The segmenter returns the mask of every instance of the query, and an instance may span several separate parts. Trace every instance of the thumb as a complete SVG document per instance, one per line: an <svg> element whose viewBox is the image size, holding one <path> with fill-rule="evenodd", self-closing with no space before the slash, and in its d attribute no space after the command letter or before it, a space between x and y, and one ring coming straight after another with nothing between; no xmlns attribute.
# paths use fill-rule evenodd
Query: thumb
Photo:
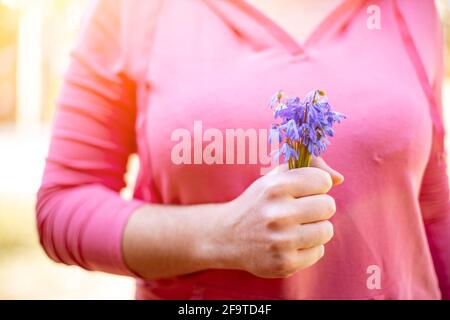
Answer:
<svg viewBox="0 0 450 320"><path fill-rule="evenodd" d="M288 164L286 163L282 164L277 166L268 173L266 174L269 175L275 175L284 172L288 171Z"/></svg>
<svg viewBox="0 0 450 320"><path fill-rule="evenodd" d="M331 176L333 183L333 185L338 185L344 182L344 176L335 170L328 166L326 162L320 157L317 158L315 158L311 159L310 165L311 167L315 167L323 170L329 173Z"/></svg>

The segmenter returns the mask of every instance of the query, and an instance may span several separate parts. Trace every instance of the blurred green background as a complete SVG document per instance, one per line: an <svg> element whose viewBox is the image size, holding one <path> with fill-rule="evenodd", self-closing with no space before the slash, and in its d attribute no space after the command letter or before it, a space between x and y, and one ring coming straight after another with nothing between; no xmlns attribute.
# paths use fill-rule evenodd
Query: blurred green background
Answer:
<svg viewBox="0 0 450 320"><path fill-rule="evenodd" d="M0 0L0 299L132 299L134 294L134 284L132 279L100 273L83 271L80 267L60 265L50 260L39 246L34 214L35 194L39 186L49 139L50 124L55 100L63 73L68 62L69 52L79 28L82 14L88 0ZM445 115L446 123L450 129L450 19L449 2L442 0L438 2L446 34L447 55L447 79L444 87ZM127 176L128 186L123 192L123 197L130 197L137 166L136 158L132 158Z"/></svg>

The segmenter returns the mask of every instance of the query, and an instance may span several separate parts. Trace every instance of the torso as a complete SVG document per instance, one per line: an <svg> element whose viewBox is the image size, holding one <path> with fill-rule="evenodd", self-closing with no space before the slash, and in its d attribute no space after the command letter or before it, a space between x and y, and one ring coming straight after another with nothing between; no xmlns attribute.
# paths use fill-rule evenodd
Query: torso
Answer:
<svg viewBox="0 0 450 320"><path fill-rule="evenodd" d="M217 129L225 136L226 129L267 129L274 119L267 105L268 99L276 90L283 89L286 93L300 96L313 89L325 89L335 109L347 115L345 123L339 126L325 157L328 163L344 174L347 182L332 191L338 210L332 221L335 227L335 238L327 246L327 254L318 264L287 279L261 279L242 271L224 270L210 270L166 280L141 282L138 289L138 298L254 298L320 299L337 298L369 299L374 298L438 298L439 292L426 239L423 234L423 225L418 200L422 178L429 156L432 132L428 103L401 40L392 12L391 1L377 1L383 11L383 28L376 32L366 29L366 13L364 9L355 10L350 19L337 15L328 21L329 29L324 30L305 48L289 40L279 27L246 10L240 1L208 1L166 1L159 13L157 27L151 37L144 32L145 38L139 45L151 43L151 50L136 49L144 55L133 61L146 64L144 74L137 80L140 86L137 134L142 171L137 186L137 196L147 201L168 204L190 204L229 201L244 191L260 174L261 164L174 164L171 158L172 148L179 142L171 139L175 130L183 129L195 137L194 122L201 121L203 129ZM383 274L383 290L370 290L367 286L367 268L371 265L381 266ZM225 148L219 154L226 159Z"/></svg>

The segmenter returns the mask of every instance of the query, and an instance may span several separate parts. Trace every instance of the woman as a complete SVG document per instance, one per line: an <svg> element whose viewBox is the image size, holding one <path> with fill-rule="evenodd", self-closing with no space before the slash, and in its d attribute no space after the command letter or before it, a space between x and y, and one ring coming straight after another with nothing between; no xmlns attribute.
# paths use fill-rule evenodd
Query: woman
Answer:
<svg viewBox="0 0 450 320"><path fill-rule="evenodd" d="M437 13L432 1L386 1L340 0L316 1L313 9L308 1L183 0L123 1L97 0L82 30L60 97L45 174L38 197L37 214L41 242L49 256L59 262L138 278L136 298L145 299L437 299L450 297L450 232L449 198L445 162L443 158L443 130L440 115L440 94L442 78L442 38ZM274 120L266 100L278 89L297 96L318 88L326 90L335 109L348 115L325 155L327 163L341 172L333 170L321 159L315 159L311 168L287 170L281 165L262 177L260 164L234 161L207 163L192 149L206 147L205 139L196 143L197 125L226 135L227 129L267 129ZM129 154L139 154L140 169L133 201L125 201L119 195ZM187 138L188 152L177 154L187 160L180 164L172 159L178 128L194 135ZM243 151L233 145L229 151L217 151L219 157Z"/></svg>

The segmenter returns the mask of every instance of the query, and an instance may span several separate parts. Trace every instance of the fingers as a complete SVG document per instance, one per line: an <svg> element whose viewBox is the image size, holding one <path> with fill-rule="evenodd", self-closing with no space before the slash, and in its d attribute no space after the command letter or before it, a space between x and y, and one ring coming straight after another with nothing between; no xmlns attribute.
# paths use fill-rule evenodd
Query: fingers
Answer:
<svg viewBox="0 0 450 320"><path fill-rule="evenodd" d="M295 232L294 244L296 249L306 249L326 244L333 238L334 232L333 225L328 221L323 221L315 223L300 225L295 228L293 228L291 232Z"/></svg>
<svg viewBox="0 0 450 320"><path fill-rule="evenodd" d="M266 174L269 175L275 175L280 173L285 172L289 170L288 164L286 163L282 164L277 166L268 173Z"/></svg>
<svg viewBox="0 0 450 320"><path fill-rule="evenodd" d="M312 167L320 169L325 171L330 175L332 179L333 185L338 185L344 182L344 176L337 171L333 169L325 162L323 158L319 157L315 158L312 158L310 163L310 167ZM288 171L288 164L286 163L278 166L271 170L267 175L274 175Z"/></svg>
<svg viewBox="0 0 450 320"><path fill-rule="evenodd" d="M330 174L320 169L307 167L305 168L295 169L280 173L272 182L280 188L282 193L291 195L292 197L296 198L319 194L325 194L332 188L332 180Z"/></svg>
<svg viewBox="0 0 450 320"><path fill-rule="evenodd" d="M296 226L282 232L277 236L277 248L281 248L290 250L292 249L299 250L306 249L326 244L333 238L334 234L334 230L333 226L331 222L327 220L319 222L301 225L296 225Z"/></svg>
<svg viewBox="0 0 450 320"><path fill-rule="evenodd" d="M322 244L318 246L301 250L298 251L298 257L304 261L303 266L304 269L313 265L323 257L325 252L325 248Z"/></svg>
<svg viewBox="0 0 450 320"><path fill-rule="evenodd" d="M319 245L314 247L301 250L298 250L295 256L295 259L297 262L298 269L304 269L309 267L313 265L323 257L325 249L323 245Z"/></svg>
<svg viewBox="0 0 450 320"><path fill-rule="evenodd" d="M326 162L320 157L316 158L312 158L310 165L311 167L315 167L323 170L329 173L332 179L333 183L333 185L337 185L341 184L344 180L344 176L335 170L328 166Z"/></svg>
<svg viewBox="0 0 450 320"><path fill-rule="evenodd" d="M316 195L289 200L286 202L277 204L273 209L274 215L278 216L276 227L282 228L289 225L313 223L330 219L336 213L336 206L334 198L326 194Z"/></svg>
<svg viewBox="0 0 450 320"><path fill-rule="evenodd" d="M285 164L278 166L268 173L266 188L270 197L275 196L283 196L290 195L295 198L327 193L331 189L333 185L341 184L344 180L344 177L338 172L328 166L322 158L314 158L311 163L312 167L308 167L288 170L288 165Z"/></svg>
<svg viewBox="0 0 450 320"><path fill-rule="evenodd" d="M327 221L323 221L317 223L298 226L298 228L292 229L287 241L280 239L280 243L284 243L283 248L284 253L278 255L276 263L274 264L275 274L278 277L286 277L291 275L299 270L307 268L313 265L324 256L324 245L333 237L333 229L331 224ZM293 242L290 238L294 238Z"/></svg>
<svg viewBox="0 0 450 320"><path fill-rule="evenodd" d="M326 194L321 195L316 195L308 197L305 197L293 200L297 208L296 212L292 212L292 216L293 220L297 223L303 224L316 222L330 219L334 215L336 211L336 206L334 198Z"/></svg>

